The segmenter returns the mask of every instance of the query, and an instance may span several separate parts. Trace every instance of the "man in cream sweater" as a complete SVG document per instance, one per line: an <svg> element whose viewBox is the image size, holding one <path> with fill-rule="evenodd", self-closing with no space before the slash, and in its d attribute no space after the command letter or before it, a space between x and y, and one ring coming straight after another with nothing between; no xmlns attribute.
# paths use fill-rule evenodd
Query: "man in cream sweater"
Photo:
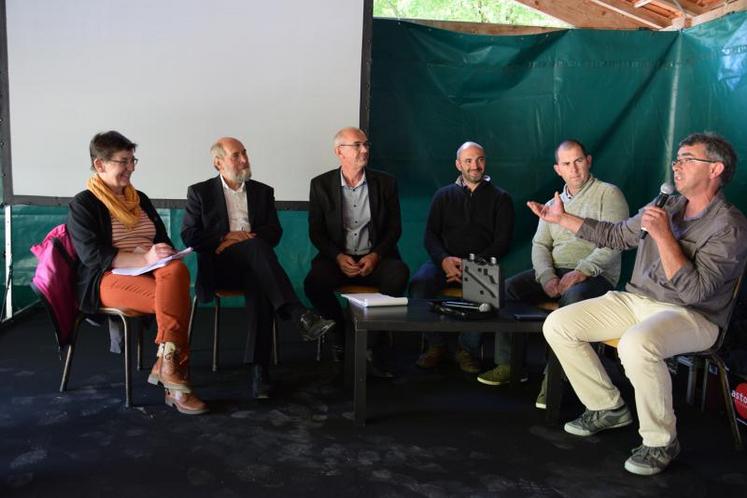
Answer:
<svg viewBox="0 0 747 498"><path fill-rule="evenodd" d="M532 269L519 273L506 281L506 300L527 302L532 304L556 299L561 306L604 294L616 287L619 278L621 263L620 251L606 248L597 248L595 244L578 238L570 231L560 226L540 220L532 244ZM614 222L627 218L629 214L628 206L622 193L617 187L594 178L590 173L592 158L578 140L565 140L556 148L554 170L565 182L561 197L568 212L579 216ZM510 378L510 334L498 332L495 339L495 368L479 375L478 382L495 386L508 383ZM536 403L537 408L545 408L545 381Z"/></svg>

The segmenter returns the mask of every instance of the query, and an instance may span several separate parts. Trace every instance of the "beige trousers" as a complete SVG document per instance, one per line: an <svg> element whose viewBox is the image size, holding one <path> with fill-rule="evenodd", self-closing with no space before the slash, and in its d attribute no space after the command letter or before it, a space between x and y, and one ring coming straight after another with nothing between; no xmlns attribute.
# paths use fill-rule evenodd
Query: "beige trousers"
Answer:
<svg viewBox="0 0 747 498"><path fill-rule="evenodd" d="M634 388L640 435L645 446L667 446L676 436L676 419L673 411L671 377L664 359L680 354L705 350L715 342L719 328L700 314L680 306L664 303L626 292L611 291L603 296L575 303L559 309L550 314L544 323L543 333L558 359L581 402L590 410L614 409L623 405L619 390L611 382L593 347L589 343L619 338L618 353L626 374Z"/></svg>

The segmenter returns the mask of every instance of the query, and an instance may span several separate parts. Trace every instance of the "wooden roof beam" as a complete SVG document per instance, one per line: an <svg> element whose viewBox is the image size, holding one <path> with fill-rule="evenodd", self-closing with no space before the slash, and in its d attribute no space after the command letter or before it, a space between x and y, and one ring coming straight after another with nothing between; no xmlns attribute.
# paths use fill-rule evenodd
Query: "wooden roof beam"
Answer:
<svg viewBox="0 0 747 498"><path fill-rule="evenodd" d="M514 0L522 4L568 23L579 28L616 29L637 29L651 27L648 25L600 5L591 0Z"/></svg>
<svg viewBox="0 0 747 498"><path fill-rule="evenodd" d="M733 12L742 11L747 11L747 0L735 0L727 4L724 4L705 13L694 17L680 17L673 20L672 25L662 30L663 31L672 31L684 29L717 19Z"/></svg>
<svg viewBox="0 0 747 498"><path fill-rule="evenodd" d="M502 36L536 34L562 30L563 28L515 25L494 24L490 23L455 21L449 21L422 19L415 19L403 18L394 20L405 21L451 31L473 34L485 35L489 35L493 36L498 35Z"/></svg>
<svg viewBox="0 0 747 498"><path fill-rule="evenodd" d="M747 0L736 0L713 9L701 15L692 18L691 25L693 26L713 20L734 12L747 10Z"/></svg>
<svg viewBox="0 0 747 498"><path fill-rule="evenodd" d="M708 9L699 5L696 1L690 0L639 0L634 3L634 7L639 9L648 5L654 5L672 12L678 17L683 14L690 16L694 16L702 14L708 11Z"/></svg>
<svg viewBox="0 0 747 498"><path fill-rule="evenodd" d="M672 21L668 18L643 9L637 9L629 3L623 0L590 0L594 3L603 7L611 10L619 14L630 18L640 23L649 28L659 30L670 25Z"/></svg>
<svg viewBox="0 0 747 498"><path fill-rule="evenodd" d="M709 11L713 7L705 7L700 5L697 1L693 0L685 0L667 1L659 0L660 2L665 3L670 3L674 4L679 3L686 13L694 16L701 15Z"/></svg>

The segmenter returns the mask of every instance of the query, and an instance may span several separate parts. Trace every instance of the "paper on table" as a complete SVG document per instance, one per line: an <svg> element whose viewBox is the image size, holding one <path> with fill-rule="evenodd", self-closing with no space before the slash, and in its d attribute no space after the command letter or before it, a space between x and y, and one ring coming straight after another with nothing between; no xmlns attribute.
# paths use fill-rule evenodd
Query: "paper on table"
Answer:
<svg viewBox="0 0 747 498"><path fill-rule="evenodd" d="M351 302L364 307L395 306L406 306L408 302L408 297L394 297L378 293L357 293L355 294L342 294L342 296Z"/></svg>
<svg viewBox="0 0 747 498"><path fill-rule="evenodd" d="M117 275L134 276L140 275L162 267L172 260L182 259L182 258L194 251L191 247L187 247L187 248L172 255L145 266L132 268L117 268L112 270L112 273Z"/></svg>

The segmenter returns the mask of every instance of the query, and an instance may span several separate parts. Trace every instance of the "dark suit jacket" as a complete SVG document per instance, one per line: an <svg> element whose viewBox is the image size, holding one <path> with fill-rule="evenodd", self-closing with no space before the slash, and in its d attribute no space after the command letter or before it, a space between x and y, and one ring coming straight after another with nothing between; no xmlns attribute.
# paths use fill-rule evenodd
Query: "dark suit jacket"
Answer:
<svg viewBox="0 0 747 498"><path fill-rule="evenodd" d="M310 239L319 252L317 258L321 257L335 260L337 255L345 250L345 237L343 229L342 208L342 194L340 182L340 167L313 178L310 185L309 225ZM397 183L393 176L383 172L366 168L366 176L371 214L369 231L372 243L371 252L375 252L382 258L399 258L397 243L401 234L401 219Z"/></svg>
<svg viewBox="0 0 747 498"><path fill-rule="evenodd" d="M216 282L214 266L215 251L224 235L229 232L228 215L220 176L189 186L185 211L182 225L181 236L185 246L191 246L198 254L198 269L196 283L197 297L202 302L212 301L216 287ZM273 247L279 243L282 233L275 206L273 187L250 179L245 185L248 202L248 212L252 231Z"/></svg>

